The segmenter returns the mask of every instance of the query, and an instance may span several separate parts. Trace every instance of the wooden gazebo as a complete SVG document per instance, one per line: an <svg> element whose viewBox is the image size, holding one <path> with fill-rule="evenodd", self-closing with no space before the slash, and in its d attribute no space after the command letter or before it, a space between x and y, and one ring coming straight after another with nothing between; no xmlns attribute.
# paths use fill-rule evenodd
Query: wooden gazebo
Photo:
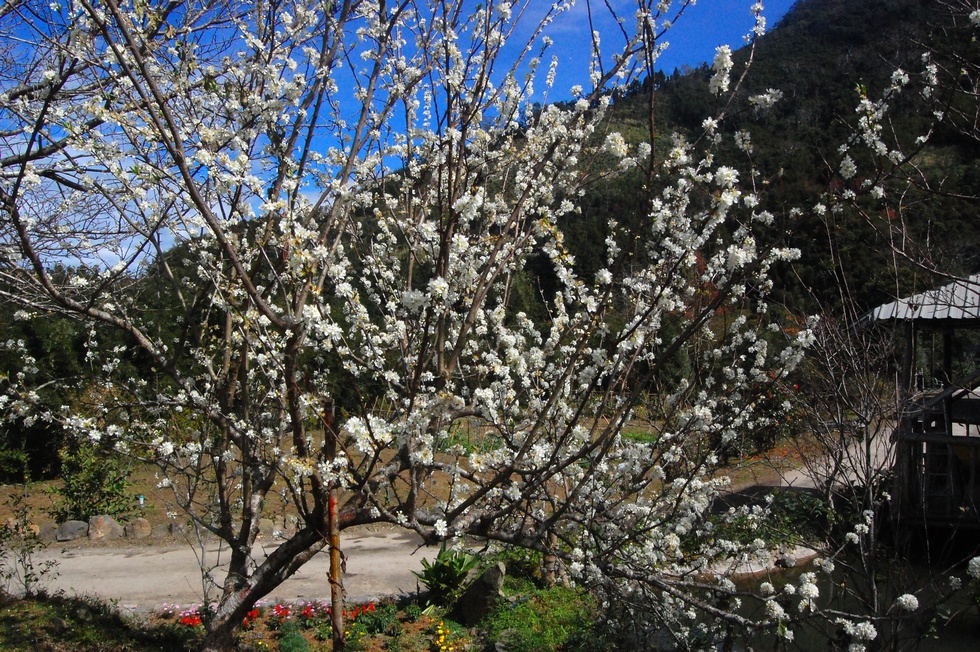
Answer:
<svg viewBox="0 0 980 652"><path fill-rule="evenodd" d="M880 306L870 313L873 321L890 321L904 325L905 348L900 379L904 407L895 429L895 488L893 494L893 515L906 526L933 526L980 529L980 384L975 345L965 341L980 334L980 274L938 288Z"/></svg>

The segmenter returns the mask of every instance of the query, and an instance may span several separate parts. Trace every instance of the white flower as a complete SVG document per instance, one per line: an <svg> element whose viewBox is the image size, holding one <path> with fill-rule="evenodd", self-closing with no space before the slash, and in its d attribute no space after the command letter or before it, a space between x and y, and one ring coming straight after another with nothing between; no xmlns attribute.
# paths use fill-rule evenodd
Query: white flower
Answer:
<svg viewBox="0 0 980 652"><path fill-rule="evenodd" d="M770 618L779 620L784 619L786 616L784 609L779 603L774 600L768 600L765 605L767 614Z"/></svg>
<svg viewBox="0 0 980 652"><path fill-rule="evenodd" d="M980 25L980 9L972 11L969 15L969 19L972 24L976 25Z"/></svg>
<svg viewBox="0 0 980 652"><path fill-rule="evenodd" d="M448 534L448 529L446 521L443 519L438 519L435 524L434 527L436 535L441 538L445 538Z"/></svg>
<svg viewBox="0 0 980 652"><path fill-rule="evenodd" d="M428 298L425 294L418 290L407 290L402 293L402 303L410 313L416 313L419 311L426 305Z"/></svg>
<svg viewBox="0 0 980 652"><path fill-rule="evenodd" d="M628 153L628 146L623 136L618 132L614 132L608 134L603 145L603 151L612 155L618 158L624 158Z"/></svg>
<svg viewBox="0 0 980 652"><path fill-rule="evenodd" d="M897 598L896 605L901 609L907 611L915 611L919 605L917 598L911 594L903 594Z"/></svg>
<svg viewBox="0 0 980 652"><path fill-rule="evenodd" d="M812 573L806 573L801 576L801 584L798 590L799 595L808 600L816 599L819 595L819 589L815 582L815 575Z"/></svg>
<svg viewBox="0 0 980 652"><path fill-rule="evenodd" d="M853 178L857 171L856 165L851 157L848 155L845 156L840 165L840 173L843 178L848 179Z"/></svg>
<svg viewBox="0 0 980 652"><path fill-rule="evenodd" d="M717 47L715 56L712 67L715 73L709 83L709 90L714 94L718 95L727 91L730 83L729 75L733 65L731 54L731 48L726 45Z"/></svg>
<svg viewBox="0 0 980 652"><path fill-rule="evenodd" d="M753 96L749 98L750 103L754 106L756 110L760 111L768 109L775 105L778 101L782 99L783 95L782 91L770 88L763 94Z"/></svg>
<svg viewBox="0 0 980 652"><path fill-rule="evenodd" d="M967 574L971 577L975 579L980 579L980 557L973 557L969 562L967 568Z"/></svg>
<svg viewBox="0 0 980 652"><path fill-rule="evenodd" d="M714 177L716 184L722 187L732 187L738 180L738 171L730 167L722 166L716 170Z"/></svg>

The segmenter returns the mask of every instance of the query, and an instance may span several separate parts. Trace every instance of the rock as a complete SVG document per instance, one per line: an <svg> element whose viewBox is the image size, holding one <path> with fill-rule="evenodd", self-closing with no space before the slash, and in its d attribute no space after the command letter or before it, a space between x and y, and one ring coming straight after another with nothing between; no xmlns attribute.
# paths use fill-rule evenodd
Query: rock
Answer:
<svg viewBox="0 0 980 652"><path fill-rule="evenodd" d="M791 555L785 555L778 558L774 561L774 565L778 568L792 568L796 566L796 559Z"/></svg>
<svg viewBox="0 0 980 652"><path fill-rule="evenodd" d="M123 526L118 523L115 519L107 515L100 515L92 517L89 521L88 537L93 540L98 539L112 539L124 537L125 532Z"/></svg>
<svg viewBox="0 0 980 652"><path fill-rule="evenodd" d="M259 519L259 530L258 537L271 539L275 530L275 525L272 519L265 518Z"/></svg>
<svg viewBox="0 0 980 652"><path fill-rule="evenodd" d="M136 518L126 523L125 528L124 528L126 537L140 539L150 537L152 532L152 528L148 520L144 518Z"/></svg>
<svg viewBox="0 0 980 652"><path fill-rule="evenodd" d="M452 619L467 626L473 626L482 621L496 603L503 597L502 590L506 569L504 562L499 562L495 565L490 567L469 586L454 606L450 615Z"/></svg>
<svg viewBox="0 0 980 652"><path fill-rule="evenodd" d="M37 536L39 533L39 529L37 525L33 523L24 523L23 521L10 517L5 521L5 527L8 531L17 533L19 535L32 535Z"/></svg>
<svg viewBox="0 0 980 652"><path fill-rule="evenodd" d="M60 525L57 529L55 539L60 542L71 541L87 536L89 528L89 524L87 522L75 520L70 520Z"/></svg>
<svg viewBox="0 0 980 652"><path fill-rule="evenodd" d="M151 529L151 536L154 538L161 538L174 537L181 538L185 536L186 532L186 527L176 522L172 521L168 523L155 526Z"/></svg>
<svg viewBox="0 0 980 652"><path fill-rule="evenodd" d="M57 532L59 528L58 524L53 522L47 522L39 528L38 537L43 543L50 543L57 540Z"/></svg>

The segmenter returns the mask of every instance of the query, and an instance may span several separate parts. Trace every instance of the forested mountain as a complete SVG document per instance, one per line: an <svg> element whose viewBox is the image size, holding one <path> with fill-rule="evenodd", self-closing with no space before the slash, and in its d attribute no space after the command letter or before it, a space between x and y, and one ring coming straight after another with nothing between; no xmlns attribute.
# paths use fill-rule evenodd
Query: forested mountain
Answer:
<svg viewBox="0 0 980 652"><path fill-rule="evenodd" d="M765 207L776 215L789 242L803 251L802 258L784 278L783 300L796 311L837 303L837 286L846 278L861 305L869 307L891 299L896 289L894 257L888 249L888 236L866 220L844 214L819 218L808 209L847 186L837 173L841 146L853 138L861 96L880 98L898 68L914 76L924 69L923 53L931 52L934 59L973 33L957 28L947 3L923 0L800 0L769 33L757 39L749 71L719 130L729 139L740 130L751 135L753 164L765 189ZM907 272L910 292L913 278L925 288L932 281L916 267L934 267L954 273L973 273L978 267L975 209L978 187L977 140L939 125L915 160L926 176L941 179L942 191L911 186L902 197L902 205L915 207L902 215L913 235L930 246ZM615 118L635 129L648 111L647 91L655 85L654 122L664 142L674 130L693 140L700 136L706 111L722 102L708 90L711 68L705 63L697 68L656 74L617 100ZM911 93L894 109L889 136L911 148L915 137L928 131L932 110L927 102ZM776 88L783 96L770 110L755 111L748 98ZM635 201L635 193L598 190L596 196L610 194L605 206L614 210ZM746 46L733 54L738 66L745 66L752 50ZM893 214L899 207L883 200L879 210ZM837 259L849 262L847 270L832 261L831 247ZM976 45L967 45L958 50L970 54ZM731 147L733 160L741 155Z"/></svg>

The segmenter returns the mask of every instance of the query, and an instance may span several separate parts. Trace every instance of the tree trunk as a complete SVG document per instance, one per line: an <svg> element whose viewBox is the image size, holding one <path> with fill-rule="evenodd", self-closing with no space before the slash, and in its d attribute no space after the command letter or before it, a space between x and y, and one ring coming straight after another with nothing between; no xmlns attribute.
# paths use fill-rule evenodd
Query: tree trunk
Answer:
<svg viewBox="0 0 980 652"><path fill-rule="evenodd" d="M242 598L237 595L221 602L216 613L212 614L206 624L206 633L201 643L200 652L231 652L236 649L236 635L251 605L247 605Z"/></svg>

